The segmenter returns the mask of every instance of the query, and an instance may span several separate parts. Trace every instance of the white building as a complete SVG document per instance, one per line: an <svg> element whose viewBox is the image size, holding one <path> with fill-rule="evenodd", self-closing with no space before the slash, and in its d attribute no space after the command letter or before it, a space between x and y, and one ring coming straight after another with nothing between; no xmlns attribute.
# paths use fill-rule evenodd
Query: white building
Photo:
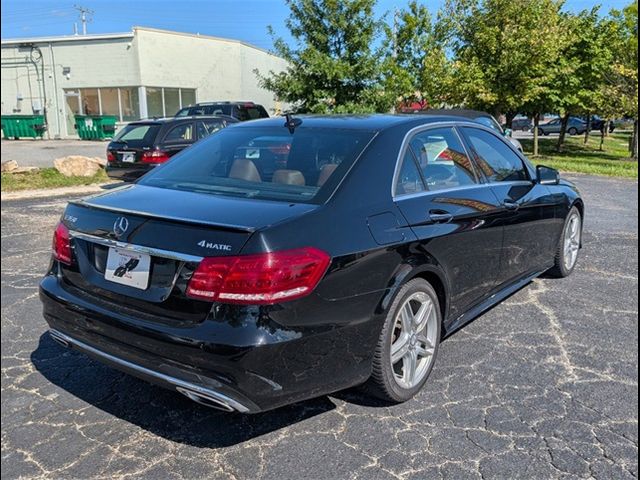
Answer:
<svg viewBox="0 0 640 480"><path fill-rule="evenodd" d="M84 35L1 40L1 115L42 113L46 111L49 138L75 137L74 114L115 114L121 123L148 117L172 116L183 106L205 101L239 100L260 103L272 114L281 108L272 93L260 88L254 70L262 73L283 71L287 63L266 51L241 41L139 27L134 27L132 33Z"/></svg>

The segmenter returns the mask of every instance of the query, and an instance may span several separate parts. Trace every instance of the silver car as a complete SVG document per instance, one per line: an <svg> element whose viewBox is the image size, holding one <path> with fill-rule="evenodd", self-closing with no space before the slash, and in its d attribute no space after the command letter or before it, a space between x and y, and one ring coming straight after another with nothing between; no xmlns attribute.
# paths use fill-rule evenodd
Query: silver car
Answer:
<svg viewBox="0 0 640 480"><path fill-rule="evenodd" d="M576 117L570 117L567 126L567 133L570 135L577 135L584 134L588 128L586 122ZM559 134L562 126L562 121L559 117L546 123L539 125L538 132L540 135Z"/></svg>

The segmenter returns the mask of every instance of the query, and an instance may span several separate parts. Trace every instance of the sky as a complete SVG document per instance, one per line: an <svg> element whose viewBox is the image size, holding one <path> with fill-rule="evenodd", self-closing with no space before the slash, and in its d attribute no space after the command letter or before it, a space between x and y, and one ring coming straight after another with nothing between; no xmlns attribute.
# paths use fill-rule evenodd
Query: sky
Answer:
<svg viewBox="0 0 640 480"><path fill-rule="evenodd" d="M73 33L73 26L76 21L80 31L79 13L73 5L79 5L93 11L92 20L87 26L88 33L117 33L131 31L132 26L141 26L238 39L265 49L271 49L272 42L266 28L271 25L278 36L288 37L284 22L288 14L288 9L283 0L71 0L1 0L1 35L2 39L44 36L69 35ZM605 12L613 8L621 9L631 0L566 0L565 9L577 11L600 4ZM406 5L407 0L378 0L376 9L378 17ZM435 13L445 0L425 0L424 3Z"/></svg>

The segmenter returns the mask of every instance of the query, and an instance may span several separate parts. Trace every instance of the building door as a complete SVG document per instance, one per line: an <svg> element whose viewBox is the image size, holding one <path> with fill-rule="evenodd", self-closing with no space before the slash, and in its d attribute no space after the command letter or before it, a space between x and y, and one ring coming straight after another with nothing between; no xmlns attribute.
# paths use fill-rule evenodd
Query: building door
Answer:
<svg viewBox="0 0 640 480"><path fill-rule="evenodd" d="M77 133L75 129L75 114L81 114L81 105L80 90L65 90L64 94L65 98L65 112L66 130L68 136L76 135Z"/></svg>

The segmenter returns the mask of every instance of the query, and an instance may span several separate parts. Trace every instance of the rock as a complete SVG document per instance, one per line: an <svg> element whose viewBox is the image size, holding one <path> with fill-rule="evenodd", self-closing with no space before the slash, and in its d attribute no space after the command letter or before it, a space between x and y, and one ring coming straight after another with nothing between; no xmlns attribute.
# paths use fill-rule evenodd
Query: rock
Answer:
<svg viewBox="0 0 640 480"><path fill-rule="evenodd" d="M105 157L92 157L92 161L93 160L102 166L103 168L106 167L107 161Z"/></svg>
<svg viewBox="0 0 640 480"><path fill-rule="evenodd" d="M88 177L93 176L103 167L94 158L76 155L65 156L54 160L54 167L65 176L75 176Z"/></svg>
<svg viewBox="0 0 640 480"><path fill-rule="evenodd" d="M17 169L18 169L18 165L17 161L13 160L9 160L1 163L1 172L4 173L11 172Z"/></svg>
<svg viewBox="0 0 640 480"><path fill-rule="evenodd" d="M21 174L25 173L34 172L40 170L39 167L29 166L25 166L27 167L20 167L10 172L13 174Z"/></svg>

